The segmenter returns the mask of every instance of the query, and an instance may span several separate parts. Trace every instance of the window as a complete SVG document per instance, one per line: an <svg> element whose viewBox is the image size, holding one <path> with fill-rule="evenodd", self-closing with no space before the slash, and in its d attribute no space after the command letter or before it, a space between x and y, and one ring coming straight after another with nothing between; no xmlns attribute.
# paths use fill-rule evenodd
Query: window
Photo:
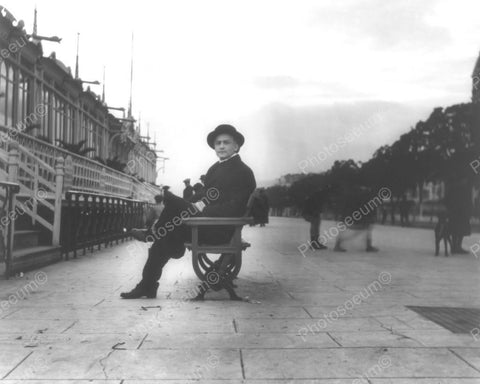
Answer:
<svg viewBox="0 0 480 384"><path fill-rule="evenodd" d="M17 125L19 129L23 130L30 125L34 123L33 119L33 115L29 116L30 111L29 108L29 90L30 78L21 72L19 73L18 96L17 119Z"/></svg>
<svg viewBox="0 0 480 384"><path fill-rule="evenodd" d="M6 100L7 86L6 88L7 80L7 72L6 65L4 61L3 60L0 64L0 124L5 125L6 121Z"/></svg>
<svg viewBox="0 0 480 384"><path fill-rule="evenodd" d="M40 134L45 137L51 139L51 135L49 134L50 120L50 91L44 88L42 98L42 103L44 107L43 110L44 112L42 118L42 129Z"/></svg>
<svg viewBox="0 0 480 384"><path fill-rule="evenodd" d="M54 134L55 144L58 141L56 140L69 141L65 139L64 133L65 115L65 103L62 99L55 95L54 94L52 104L53 108L52 119L52 125L54 130Z"/></svg>
<svg viewBox="0 0 480 384"><path fill-rule="evenodd" d="M14 68L8 65L7 64L6 70L7 68L7 73L6 80L7 78L6 95L6 125L8 126L12 126L13 124L13 104L14 98L13 100L14 80Z"/></svg>
<svg viewBox="0 0 480 384"><path fill-rule="evenodd" d="M66 141L70 143L75 142L74 135L74 130L75 112L75 108L71 105L67 105L66 108L65 124L64 129L64 136Z"/></svg>

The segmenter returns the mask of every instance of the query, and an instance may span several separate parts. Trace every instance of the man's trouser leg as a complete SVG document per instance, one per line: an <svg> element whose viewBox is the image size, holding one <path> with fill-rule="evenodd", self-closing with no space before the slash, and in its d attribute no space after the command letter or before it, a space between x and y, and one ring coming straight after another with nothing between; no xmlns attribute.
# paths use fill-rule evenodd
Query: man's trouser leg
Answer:
<svg viewBox="0 0 480 384"><path fill-rule="evenodd" d="M314 242L318 244L319 233L320 229L320 216L319 214L315 216L310 223L310 239L312 243Z"/></svg>
<svg viewBox="0 0 480 384"><path fill-rule="evenodd" d="M141 285L147 288L155 287L156 283L161 278L163 268L169 260L170 256L166 249L164 240L160 239L155 241L149 249L148 254L148 258L146 263L143 269Z"/></svg>

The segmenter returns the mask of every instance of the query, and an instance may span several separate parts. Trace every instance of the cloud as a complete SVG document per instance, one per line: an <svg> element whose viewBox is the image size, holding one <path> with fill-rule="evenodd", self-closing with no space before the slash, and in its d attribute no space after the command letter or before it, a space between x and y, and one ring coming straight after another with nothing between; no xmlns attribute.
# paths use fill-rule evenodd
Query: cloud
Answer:
<svg viewBox="0 0 480 384"><path fill-rule="evenodd" d="M318 172L327 170L335 160L351 158L362 161L368 160L376 149L385 144L390 144L418 121L427 117L431 110L430 106L412 106L405 104L376 101L371 102L337 103L330 105L294 106L278 103L273 103L263 108L251 117L251 122L245 122L244 126L248 127L245 133L249 141L242 154L255 171L260 180L272 179L272 175L300 172L299 163L303 160L315 157L323 148L335 143L357 127L368 126L359 137L325 160L308 170L310 172ZM378 113L383 117L379 123L371 123Z"/></svg>
<svg viewBox="0 0 480 384"><path fill-rule="evenodd" d="M327 26L337 29L340 33L345 32L349 38L368 39L379 48L399 47L422 48L426 47L433 48L450 42L450 35L447 27L433 25L429 19L434 13L438 0L425 0L419 1L411 0L395 1L373 0L351 2L340 2L331 6L320 9L313 19L314 24L323 27Z"/></svg>
<svg viewBox="0 0 480 384"><path fill-rule="evenodd" d="M258 76L253 79L253 85L265 91L280 92L284 92L291 95L293 100L288 100L292 102L308 103L317 102L324 100L340 100L356 98L359 99L368 97L368 94L362 91L355 90L343 82L315 80L304 80L290 76Z"/></svg>
<svg viewBox="0 0 480 384"><path fill-rule="evenodd" d="M259 76L254 78L253 82L257 87L267 89L276 89L291 88L299 86L302 82L290 76Z"/></svg>

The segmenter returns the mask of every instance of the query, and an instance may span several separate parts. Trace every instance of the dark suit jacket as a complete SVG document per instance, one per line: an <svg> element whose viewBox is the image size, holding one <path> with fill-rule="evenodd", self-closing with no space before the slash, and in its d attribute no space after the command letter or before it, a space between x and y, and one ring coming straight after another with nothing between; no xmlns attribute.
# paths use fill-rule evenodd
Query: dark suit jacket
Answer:
<svg viewBox="0 0 480 384"><path fill-rule="evenodd" d="M155 224L156 241L165 241L171 257L179 258L185 253L184 242L189 241L191 235L190 230L181 220L182 215L188 217L200 216L209 217L240 217L244 215L249 197L256 187L256 183L252 170L242 162L238 155L226 161L214 164L208 171L205 180L205 197L201 200L207 205L201 214L192 204L168 191L164 192L164 200L165 208ZM229 242L233 233L233 227L204 227L199 232L199 239L201 243L220 244Z"/></svg>
<svg viewBox="0 0 480 384"><path fill-rule="evenodd" d="M218 217L242 217L245 213L248 200L250 196L256 187L256 182L252 171L241 159L239 155L237 155L224 162L217 162L209 169L205 177L205 188L207 195L208 205L202 213L203 216ZM208 189L218 191L218 198L209 198Z"/></svg>
<svg viewBox="0 0 480 384"><path fill-rule="evenodd" d="M201 216L208 217L241 217L245 215L248 201L250 196L256 188L256 183L254 175L252 171L241 159L239 155L237 155L224 162L217 162L209 169L205 177L205 185L206 197L201 200L208 204L203 211ZM210 244L220 244L229 242L234 232L234 227L220 227L210 226L199 231L199 238L200 242Z"/></svg>

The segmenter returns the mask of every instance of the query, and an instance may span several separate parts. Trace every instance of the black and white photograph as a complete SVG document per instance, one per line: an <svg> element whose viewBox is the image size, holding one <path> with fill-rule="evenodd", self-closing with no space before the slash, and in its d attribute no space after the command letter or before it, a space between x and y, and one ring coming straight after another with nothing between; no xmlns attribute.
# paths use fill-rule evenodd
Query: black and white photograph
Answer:
<svg viewBox="0 0 480 384"><path fill-rule="evenodd" d="M474 0L100 0L3 0L0 5L0 384L480 384L480 1Z"/></svg>

